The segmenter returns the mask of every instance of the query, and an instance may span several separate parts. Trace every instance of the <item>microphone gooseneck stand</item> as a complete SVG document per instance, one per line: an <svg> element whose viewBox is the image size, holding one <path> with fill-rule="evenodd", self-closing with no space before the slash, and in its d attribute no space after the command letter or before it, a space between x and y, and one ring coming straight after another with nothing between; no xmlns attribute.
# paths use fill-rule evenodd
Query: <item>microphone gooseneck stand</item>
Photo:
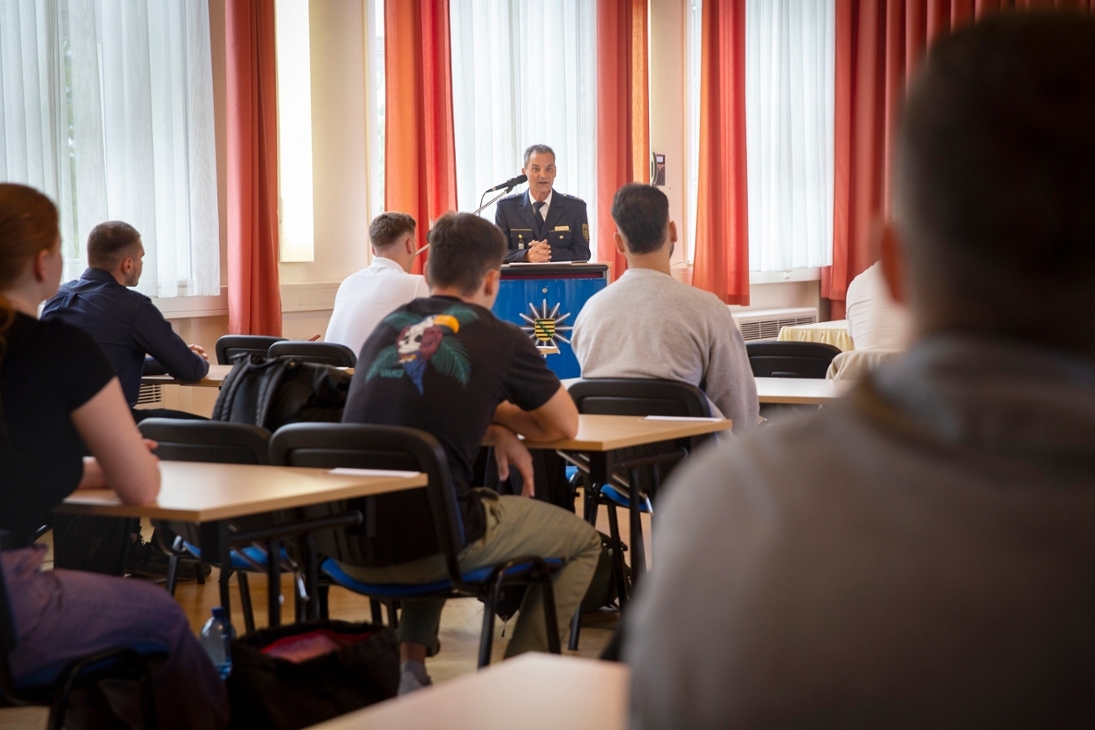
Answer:
<svg viewBox="0 0 1095 730"><path fill-rule="evenodd" d="M480 206L471 214L480 215L481 211L488 207L507 194L520 183L515 183L504 189L497 195L489 201L483 204L483 199L487 193L492 192L493 189L485 191L481 196L480 201ZM416 256L429 248L430 244L428 243L415 251L414 255ZM429 232L426 233L428 238Z"/></svg>
<svg viewBox="0 0 1095 730"><path fill-rule="evenodd" d="M473 215L478 215L485 209L510 192L517 184L506 188L489 201L484 204L483 199L487 193L492 192L489 190L484 192L481 196L479 208L473 211Z"/></svg>

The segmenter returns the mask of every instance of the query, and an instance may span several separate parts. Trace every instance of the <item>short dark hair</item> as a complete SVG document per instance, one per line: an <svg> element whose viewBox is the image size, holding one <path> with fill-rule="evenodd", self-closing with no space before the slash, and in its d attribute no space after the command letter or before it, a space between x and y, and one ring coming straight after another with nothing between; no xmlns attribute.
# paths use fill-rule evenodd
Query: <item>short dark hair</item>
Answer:
<svg viewBox="0 0 1095 730"><path fill-rule="evenodd" d="M454 288L464 294L472 294L478 289L487 273L500 268L507 247L505 237L499 228L485 219L466 213L447 213L437 220L428 235L430 250L426 274L431 287Z"/></svg>
<svg viewBox="0 0 1095 730"><path fill-rule="evenodd" d="M616 191L612 205L611 214L631 253L638 254L652 253L660 248L664 242L669 220L669 205L667 196L654 186L633 182L624 185Z"/></svg>
<svg viewBox="0 0 1095 730"><path fill-rule="evenodd" d="M896 144L894 221L904 241L909 270L910 300L924 329L980 332L1074 348L1095 349L1095 320L1087 315L1095 295L1095 18L1074 13L1031 13L1003 13L958 31L934 45L910 88Z"/></svg>
<svg viewBox="0 0 1095 730"><path fill-rule="evenodd" d="M416 221L411 215L399 212L386 212L377 216L371 223L369 229L369 235L372 246L378 249L387 249L397 242L404 235L408 233L413 234L416 229Z"/></svg>
<svg viewBox="0 0 1095 730"><path fill-rule="evenodd" d="M534 154L551 154L554 160L556 156L553 149L549 146L544 144L533 144L525 150L523 158L523 167L527 167L530 157Z"/></svg>
<svg viewBox="0 0 1095 730"><path fill-rule="evenodd" d="M87 244L88 263L92 267L110 271L126 258L132 256L141 238L140 233L133 227L125 222L117 221L108 221L97 225L92 229L88 237Z"/></svg>

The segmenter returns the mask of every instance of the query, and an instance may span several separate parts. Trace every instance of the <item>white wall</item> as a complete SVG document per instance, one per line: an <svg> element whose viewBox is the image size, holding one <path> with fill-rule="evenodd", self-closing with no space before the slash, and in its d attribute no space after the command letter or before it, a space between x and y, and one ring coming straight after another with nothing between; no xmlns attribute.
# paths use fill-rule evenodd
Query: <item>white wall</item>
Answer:
<svg viewBox="0 0 1095 730"><path fill-rule="evenodd" d="M364 21L364 2L360 0L324 0L310 2L310 13L314 199L315 261L310 263L281 263L280 272L282 284L337 282L368 264L368 236L366 136L366 95Z"/></svg>
<svg viewBox="0 0 1095 730"><path fill-rule="evenodd" d="M685 264L685 245L688 222L686 212L686 128L685 123L686 87L685 25L687 2L683 0L650 0L649 13L650 144L652 153L666 154L666 184L662 189L669 199L670 217L676 224L679 241L672 262L680 268Z"/></svg>

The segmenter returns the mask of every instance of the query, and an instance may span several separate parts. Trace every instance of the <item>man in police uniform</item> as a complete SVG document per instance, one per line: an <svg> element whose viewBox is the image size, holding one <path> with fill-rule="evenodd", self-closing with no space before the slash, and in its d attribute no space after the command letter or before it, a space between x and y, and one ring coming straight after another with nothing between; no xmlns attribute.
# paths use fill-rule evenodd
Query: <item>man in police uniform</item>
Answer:
<svg viewBox="0 0 1095 730"><path fill-rule="evenodd" d="M590 257L589 240L589 229L585 202L573 196L554 192L552 188L556 173L554 152L549 146L537 144L531 146L525 151L523 172L528 178L528 191L501 199L496 207L496 223L506 236L509 249L505 257L505 262L587 261Z"/></svg>

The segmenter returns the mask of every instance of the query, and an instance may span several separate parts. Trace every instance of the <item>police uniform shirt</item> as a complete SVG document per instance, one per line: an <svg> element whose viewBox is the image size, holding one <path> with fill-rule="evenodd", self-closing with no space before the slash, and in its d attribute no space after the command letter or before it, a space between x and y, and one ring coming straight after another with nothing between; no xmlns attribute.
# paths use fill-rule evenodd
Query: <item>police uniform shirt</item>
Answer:
<svg viewBox="0 0 1095 730"><path fill-rule="evenodd" d="M545 224L540 228L530 195L527 191L503 198L496 207L496 223L506 236L509 249L505 257L505 262L525 261L527 251L534 241L547 240L552 250L551 261L588 261L590 257L588 220L585 202L576 197L552 190L541 210Z"/></svg>

